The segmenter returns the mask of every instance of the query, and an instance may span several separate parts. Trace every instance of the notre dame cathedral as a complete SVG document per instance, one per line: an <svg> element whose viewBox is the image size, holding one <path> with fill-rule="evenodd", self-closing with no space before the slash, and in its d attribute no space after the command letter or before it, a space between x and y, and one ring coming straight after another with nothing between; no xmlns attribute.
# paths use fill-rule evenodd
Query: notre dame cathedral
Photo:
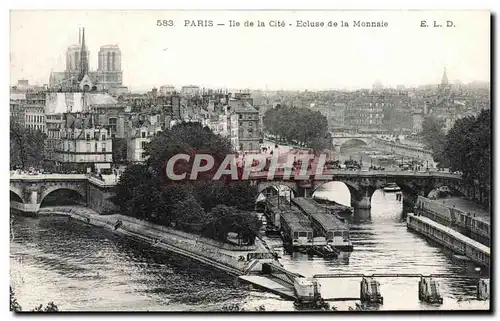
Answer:
<svg viewBox="0 0 500 321"><path fill-rule="evenodd" d="M101 46L98 55L98 67L96 71L89 71L90 52L87 48L85 42L85 28L79 31L79 43L68 47L66 54L66 70L62 72L51 72L49 82L49 86L54 89L67 90L71 88L82 90L89 90L106 91L112 88L122 87L121 52L117 45L109 45Z"/></svg>

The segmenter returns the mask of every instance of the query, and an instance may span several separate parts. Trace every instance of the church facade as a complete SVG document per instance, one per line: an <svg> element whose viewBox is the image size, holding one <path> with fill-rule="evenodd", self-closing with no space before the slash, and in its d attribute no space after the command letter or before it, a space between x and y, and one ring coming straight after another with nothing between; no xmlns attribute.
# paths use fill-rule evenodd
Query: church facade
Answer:
<svg viewBox="0 0 500 321"><path fill-rule="evenodd" d="M98 55L98 63L97 70L92 71L89 69L90 53L85 44L85 30L83 29L80 34L79 39L79 44L69 46L66 53L66 67L65 71L57 72L51 72L49 80L49 86L54 89L67 90L79 86L84 76L87 76L85 80L85 85L88 85L90 90L106 91L112 88L118 88L123 87L121 64L121 53L120 48L116 45L109 45L101 46Z"/></svg>

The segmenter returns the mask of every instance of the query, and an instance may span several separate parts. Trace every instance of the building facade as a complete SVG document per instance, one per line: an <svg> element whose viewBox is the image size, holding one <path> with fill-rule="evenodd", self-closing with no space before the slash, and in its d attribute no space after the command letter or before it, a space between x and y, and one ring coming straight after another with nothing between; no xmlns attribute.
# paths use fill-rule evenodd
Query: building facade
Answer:
<svg viewBox="0 0 500 321"><path fill-rule="evenodd" d="M188 86L182 86L181 89L181 94L182 96L191 97L199 95L201 91L199 86L190 85Z"/></svg>
<svg viewBox="0 0 500 321"><path fill-rule="evenodd" d="M143 163L148 158L145 154L145 148L152 138L162 132L163 120L160 114L152 115L141 114L139 115L133 115L127 124L127 132L126 136L127 146L127 161L134 163Z"/></svg>
<svg viewBox="0 0 500 321"><path fill-rule="evenodd" d="M11 98L10 103L10 110L9 108L10 114L10 121L19 125L22 127L25 127L25 100L12 100Z"/></svg>
<svg viewBox="0 0 500 321"><path fill-rule="evenodd" d="M345 112L345 125L351 129L360 130L381 129L384 117L383 108L387 103L375 95L365 95L361 94L361 95L348 102Z"/></svg>
<svg viewBox="0 0 500 321"><path fill-rule="evenodd" d="M260 123L259 112L245 99L230 99L228 107L229 119L230 128L228 130L230 134L230 140L234 149L240 152L260 152Z"/></svg>
<svg viewBox="0 0 500 321"><path fill-rule="evenodd" d="M90 168L92 171L99 172L106 169L110 169L112 161L112 140L106 128L96 125L95 119L95 115L91 113L65 113L63 116L63 124L60 133L60 139L54 153L59 166L64 171L72 171L85 172Z"/></svg>
<svg viewBox="0 0 500 321"><path fill-rule="evenodd" d="M42 93L31 92L33 93L26 93L26 99L24 109L24 127L35 130L39 130L46 133L46 122L45 111L46 97L45 93L41 92Z"/></svg>
<svg viewBox="0 0 500 321"><path fill-rule="evenodd" d="M417 109L415 110L414 110L412 115L413 129L413 133L418 134L422 132L422 127L424 119L424 114L422 109Z"/></svg>

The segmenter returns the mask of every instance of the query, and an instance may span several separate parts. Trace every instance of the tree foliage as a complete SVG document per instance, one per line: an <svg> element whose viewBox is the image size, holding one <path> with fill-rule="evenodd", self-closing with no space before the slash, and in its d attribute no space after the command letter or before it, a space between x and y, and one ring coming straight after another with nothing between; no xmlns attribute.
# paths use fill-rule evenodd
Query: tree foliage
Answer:
<svg viewBox="0 0 500 321"><path fill-rule="evenodd" d="M191 159L184 169L189 172L195 154L204 153L212 155L215 159L215 165L220 164L227 155L233 153L230 141L225 138L215 134L207 127L203 127L200 123L195 123L188 122L178 124L171 129L162 132L151 141L145 148L145 152L148 157L148 164L150 168L165 179L166 166L169 159L175 155L180 154L185 154L192 155ZM183 174L179 172L175 174Z"/></svg>
<svg viewBox="0 0 500 321"><path fill-rule="evenodd" d="M256 216L251 213L239 210L235 207L220 204L213 208L210 214L212 221L204 227L204 235L221 241L228 242L228 234L232 232L237 234L242 243L247 244L254 244L255 238L262 224L262 223Z"/></svg>
<svg viewBox="0 0 500 321"><path fill-rule="evenodd" d="M487 110L482 110L480 114L476 117L468 117L457 120L446 136L442 155L449 162L451 171L462 171L464 179L469 180L477 180L485 184L489 187L491 186L491 113L489 109Z"/></svg>
<svg viewBox="0 0 500 321"><path fill-rule="evenodd" d="M447 157L443 157L444 146L445 142L444 121L432 116L428 116L430 117L425 118L422 124L422 138L425 145L432 151L434 159L439 162L441 167L447 167L449 166Z"/></svg>
<svg viewBox="0 0 500 321"><path fill-rule="evenodd" d="M274 108L266 111L263 121L266 129L270 134L275 135L288 142L297 142L316 150L332 148L332 140L328 128L328 120L318 111L314 111L304 108L280 106L279 105Z"/></svg>
<svg viewBox="0 0 500 321"><path fill-rule="evenodd" d="M113 162L116 163L121 162L127 159L127 142L125 138L113 138L112 141L112 152Z"/></svg>
<svg viewBox="0 0 500 321"><path fill-rule="evenodd" d="M10 122L10 160L11 166L20 166L25 169L29 167L42 167L43 161L45 157L44 153L45 149L45 144L47 136L39 130L34 130L25 128L14 122Z"/></svg>
<svg viewBox="0 0 500 321"><path fill-rule="evenodd" d="M254 234L250 232L255 229L256 222L243 216L244 211L253 210L257 193L256 187L250 185L248 181L206 180L196 180L172 181L165 175L166 165L169 159L177 154L209 153L216 158L216 166L221 163L224 157L232 152L231 145L226 139L216 135L211 131L197 123L186 123L177 125L157 136L145 148L150 157L146 165L130 165L122 175L115 189L116 196L111 199L118 206L123 214L193 233L197 233L223 241L227 240L225 235L212 233L214 222L213 209L219 206L225 206L238 215L225 217L217 223L219 233L236 232L249 243L253 242ZM186 162L183 169L189 172L192 162Z"/></svg>

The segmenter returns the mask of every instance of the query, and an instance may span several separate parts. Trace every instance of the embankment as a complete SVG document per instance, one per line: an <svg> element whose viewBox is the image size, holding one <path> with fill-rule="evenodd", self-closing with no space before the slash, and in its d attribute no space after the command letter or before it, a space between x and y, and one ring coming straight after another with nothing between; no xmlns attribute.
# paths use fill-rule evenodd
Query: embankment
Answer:
<svg viewBox="0 0 500 321"><path fill-rule="evenodd" d="M55 207L40 210L39 215L65 215L91 225L103 228L111 231L116 234L122 235L150 244L153 246L177 253L235 276L243 275L248 268L253 262L249 262L247 259L247 253L264 252L268 252L266 248L259 244L252 246L242 247L238 247L219 242L196 235L179 231L166 227L119 214L107 215L101 215L85 207ZM116 222L121 222L118 227Z"/></svg>

